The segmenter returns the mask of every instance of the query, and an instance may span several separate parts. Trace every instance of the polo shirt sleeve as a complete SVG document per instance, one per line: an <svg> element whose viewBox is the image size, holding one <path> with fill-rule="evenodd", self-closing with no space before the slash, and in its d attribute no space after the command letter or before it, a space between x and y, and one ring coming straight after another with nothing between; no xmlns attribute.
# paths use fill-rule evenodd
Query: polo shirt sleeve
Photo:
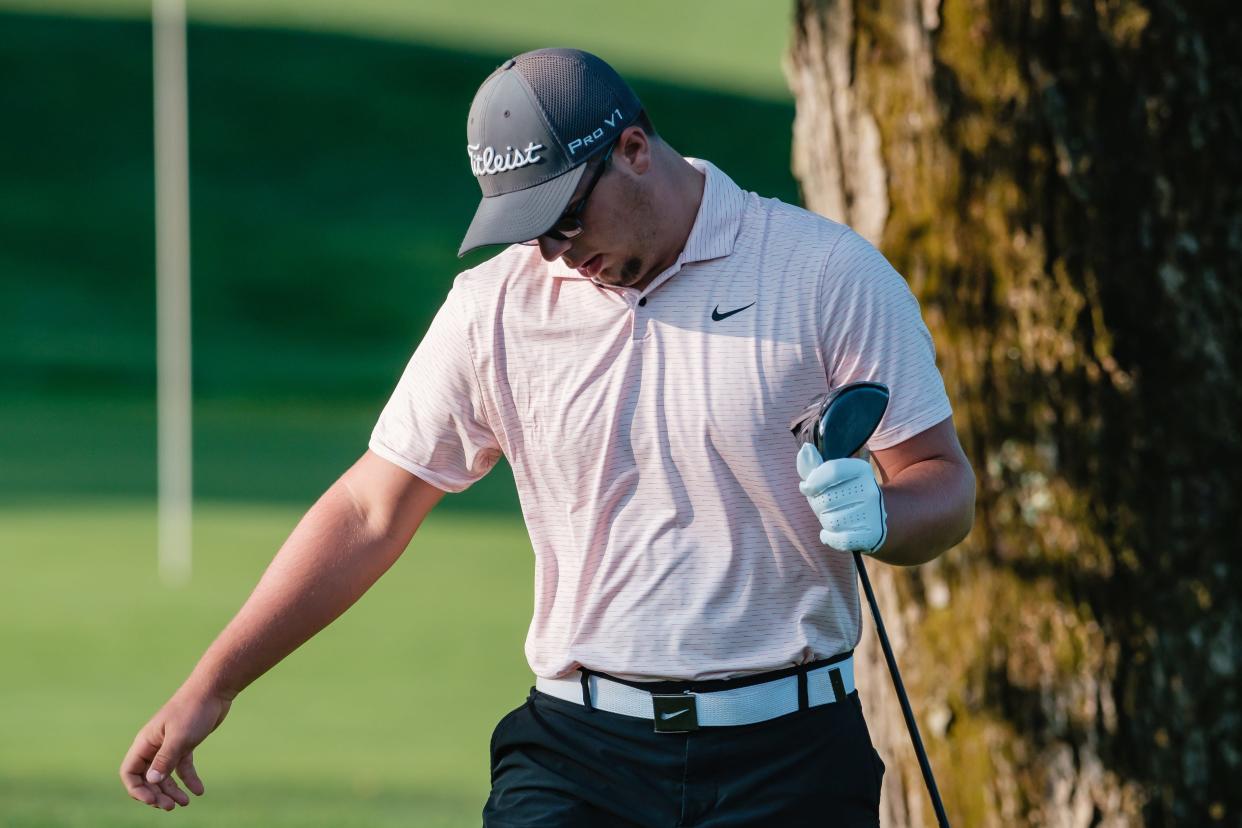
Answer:
<svg viewBox="0 0 1242 828"><path fill-rule="evenodd" d="M929 331L922 318L919 305L904 279L876 248L852 230L846 229L828 256L820 282L820 335L829 386L834 389L856 381L877 381L889 387L890 399L885 415L867 445L870 450L890 448L943 421L953 413L935 358L935 347Z"/></svg>
<svg viewBox="0 0 1242 828"><path fill-rule="evenodd" d="M460 284L455 284L413 355L374 428L369 443L369 450L447 492L461 492L486 474L497 463L502 451L487 417L470 349L467 298Z"/></svg>

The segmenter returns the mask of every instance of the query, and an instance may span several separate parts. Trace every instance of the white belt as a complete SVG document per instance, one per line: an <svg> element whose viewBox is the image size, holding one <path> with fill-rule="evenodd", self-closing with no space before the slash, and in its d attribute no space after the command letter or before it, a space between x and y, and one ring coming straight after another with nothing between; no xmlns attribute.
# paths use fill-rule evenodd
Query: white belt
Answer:
<svg viewBox="0 0 1242 828"><path fill-rule="evenodd" d="M682 715L675 711L658 714L670 722L664 728L656 718L659 699L693 698L691 703L698 727L746 725L773 719L799 710L799 676L791 675L761 683L717 691L668 695L656 693L591 674L586 685L592 707L616 714L656 721L657 729L670 729ZM853 656L806 672L807 705L811 707L837 702L855 690ZM538 692L580 705L585 704L581 672L575 671L564 677L553 679L538 677L535 685Z"/></svg>

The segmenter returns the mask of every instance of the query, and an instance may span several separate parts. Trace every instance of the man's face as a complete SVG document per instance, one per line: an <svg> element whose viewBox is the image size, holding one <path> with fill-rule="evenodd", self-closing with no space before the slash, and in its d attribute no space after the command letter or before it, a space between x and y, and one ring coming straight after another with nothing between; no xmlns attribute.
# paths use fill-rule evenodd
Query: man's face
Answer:
<svg viewBox="0 0 1242 828"><path fill-rule="evenodd" d="M549 261L559 258L568 266L604 284L628 287L638 285L648 274L654 261L656 233L653 206L635 163L635 150L645 155L649 146L644 138L639 142L626 141L632 132L628 130L621 137L605 169L592 190L588 191L598 164L603 163L603 158L592 161L568 205L571 211L587 194L587 201L580 215L583 232L570 239L558 240L545 236L538 239L541 254ZM641 169L651 169L644 163Z"/></svg>

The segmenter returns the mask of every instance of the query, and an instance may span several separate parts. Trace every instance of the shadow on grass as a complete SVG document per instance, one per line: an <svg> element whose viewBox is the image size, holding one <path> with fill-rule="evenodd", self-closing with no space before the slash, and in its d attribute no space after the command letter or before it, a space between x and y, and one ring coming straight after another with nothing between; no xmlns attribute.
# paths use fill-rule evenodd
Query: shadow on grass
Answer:
<svg viewBox="0 0 1242 828"><path fill-rule="evenodd" d="M230 502L282 502L306 508L365 451L370 432L384 400L381 395L370 403L323 398L228 398L199 400L194 407L194 489L196 498ZM0 500L8 504L71 502L81 498L153 498L156 493L156 401L150 394L0 394ZM502 462L466 492L445 498L437 510L517 514L520 508L508 463Z"/></svg>
<svg viewBox="0 0 1242 828"><path fill-rule="evenodd" d="M475 87L505 57L339 35L194 25L189 29L195 361L200 491L210 496L302 500L312 497L363 450L372 423L457 272L487 256L458 261L454 252L479 196L464 154L464 122ZM0 367L6 386L1 439L0 495L153 493L155 336L150 28L142 22L0 13L0 110L6 114L0 150ZM663 135L682 152L713 160L747 188L790 201L798 197L788 164L792 106L640 78L631 79ZM513 511L517 501L503 480L477 497L477 507ZM230 414L227 401L244 401Z"/></svg>

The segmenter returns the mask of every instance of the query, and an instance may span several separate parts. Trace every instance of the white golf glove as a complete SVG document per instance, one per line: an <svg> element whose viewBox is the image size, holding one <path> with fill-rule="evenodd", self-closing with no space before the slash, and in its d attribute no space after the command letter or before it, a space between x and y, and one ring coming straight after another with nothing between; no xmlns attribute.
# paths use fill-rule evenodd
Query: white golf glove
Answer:
<svg viewBox="0 0 1242 828"><path fill-rule="evenodd" d="M846 458L823 461L813 444L805 443L797 454L797 469L801 478L800 489L817 515L822 527L820 538L823 543L841 551L873 554L881 548L887 536L887 517L881 489L868 462L857 458Z"/></svg>

